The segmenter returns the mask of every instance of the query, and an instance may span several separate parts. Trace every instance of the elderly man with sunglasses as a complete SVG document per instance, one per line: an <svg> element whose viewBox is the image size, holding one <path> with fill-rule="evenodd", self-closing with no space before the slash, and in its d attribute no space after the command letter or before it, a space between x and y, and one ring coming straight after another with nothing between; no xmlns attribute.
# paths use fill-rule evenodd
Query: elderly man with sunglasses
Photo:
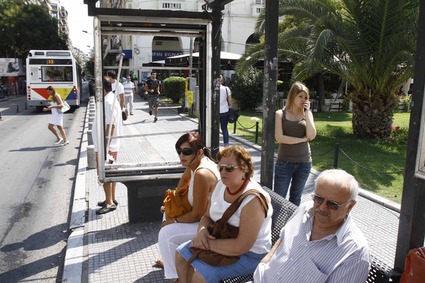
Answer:
<svg viewBox="0 0 425 283"><path fill-rule="evenodd" d="M316 180L316 185L312 200L304 203L300 206L282 230L280 238L258 266L254 274L254 283L301 282L366 282L370 265L369 247L365 238L352 219L350 212L356 203L358 192L358 184L354 177L343 170L337 169L322 171Z"/></svg>

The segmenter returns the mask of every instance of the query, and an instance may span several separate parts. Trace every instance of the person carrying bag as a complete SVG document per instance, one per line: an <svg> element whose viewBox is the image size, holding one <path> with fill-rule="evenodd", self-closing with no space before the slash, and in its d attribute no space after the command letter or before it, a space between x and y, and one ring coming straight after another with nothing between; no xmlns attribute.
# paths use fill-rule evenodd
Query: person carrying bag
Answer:
<svg viewBox="0 0 425 283"><path fill-rule="evenodd" d="M246 197L250 195L254 195L259 198L265 212L266 217L267 216L268 206L267 201L264 196L254 189L247 191L240 196L239 196L237 200L232 203L224 213L222 218L207 227L210 234L214 237L218 239L222 239L237 238L239 231L239 227L232 226L227 222L231 216L235 213L240 206L242 202ZM233 264L239 260L239 256L229 256L220 254L210 250L207 250L194 247L190 247L190 249L193 253L192 257L188 260L190 264L195 258L198 258L204 262L210 265L215 266L223 266Z"/></svg>

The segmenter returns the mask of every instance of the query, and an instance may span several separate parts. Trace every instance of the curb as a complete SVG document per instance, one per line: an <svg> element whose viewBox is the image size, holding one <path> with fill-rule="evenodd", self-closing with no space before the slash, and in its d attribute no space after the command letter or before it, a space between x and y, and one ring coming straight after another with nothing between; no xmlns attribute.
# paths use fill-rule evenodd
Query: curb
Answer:
<svg viewBox="0 0 425 283"><path fill-rule="evenodd" d="M63 273L62 278L62 282L67 282L78 283L82 282L84 255L84 233L86 216L87 210L86 189L87 152L88 141L87 138L87 130L88 116L90 103L93 103L91 98L87 106L84 120L82 136L78 158L79 160L74 190L74 197L73 201L69 227L70 234L68 238L66 251L65 255Z"/></svg>

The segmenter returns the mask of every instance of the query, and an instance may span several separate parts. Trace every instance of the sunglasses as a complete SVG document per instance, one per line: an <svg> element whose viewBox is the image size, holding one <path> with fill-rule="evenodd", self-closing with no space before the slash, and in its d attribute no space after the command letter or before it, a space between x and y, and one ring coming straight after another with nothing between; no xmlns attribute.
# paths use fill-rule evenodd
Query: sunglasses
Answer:
<svg viewBox="0 0 425 283"><path fill-rule="evenodd" d="M345 202L340 204L334 201L327 200L326 202L327 208L335 211L339 209L339 207L344 206L342 205L346 204L352 200L350 198L349 200ZM312 200L313 200L315 204L320 205L318 206L322 205L325 200L324 198L316 194L312 194Z"/></svg>
<svg viewBox="0 0 425 283"><path fill-rule="evenodd" d="M236 167L237 168L240 167L236 165L224 164L220 164L217 166L220 173L223 169L227 172L230 173L234 171Z"/></svg>
<svg viewBox="0 0 425 283"><path fill-rule="evenodd" d="M186 156L192 155L195 151L195 149L191 148L177 148L176 150L178 155L182 154Z"/></svg>

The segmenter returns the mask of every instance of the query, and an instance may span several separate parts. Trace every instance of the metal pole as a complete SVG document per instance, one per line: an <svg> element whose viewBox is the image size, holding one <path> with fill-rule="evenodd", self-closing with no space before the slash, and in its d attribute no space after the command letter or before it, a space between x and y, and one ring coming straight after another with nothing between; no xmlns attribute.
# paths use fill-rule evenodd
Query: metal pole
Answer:
<svg viewBox="0 0 425 283"><path fill-rule="evenodd" d="M340 148L339 143L336 143L335 146L334 161L334 169L337 169L338 168L338 164L339 148Z"/></svg>
<svg viewBox="0 0 425 283"><path fill-rule="evenodd" d="M257 120L256 124L256 128L255 139L255 144L258 144L259 128L259 123Z"/></svg>
<svg viewBox="0 0 425 283"><path fill-rule="evenodd" d="M236 123L237 123L235 120L234 127L233 134L236 134L236 127L237 129Z"/></svg>

